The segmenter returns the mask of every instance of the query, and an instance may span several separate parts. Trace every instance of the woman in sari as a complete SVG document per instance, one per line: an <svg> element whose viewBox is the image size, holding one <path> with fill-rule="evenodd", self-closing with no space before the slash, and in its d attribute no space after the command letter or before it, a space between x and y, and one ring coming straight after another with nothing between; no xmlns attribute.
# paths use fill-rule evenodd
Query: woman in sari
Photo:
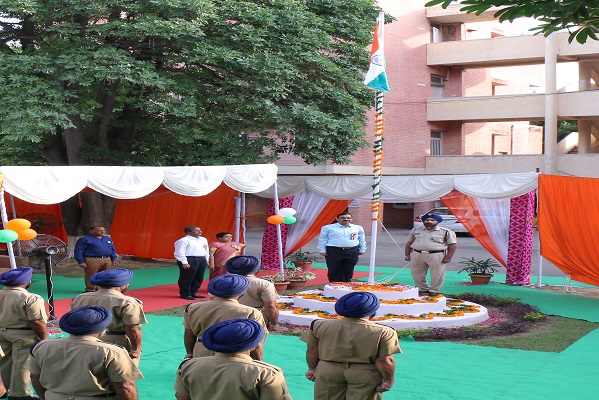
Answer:
<svg viewBox="0 0 599 400"><path fill-rule="evenodd" d="M240 255L242 250L246 245L232 241L233 237L230 232L221 232L216 235L218 241L209 244L210 254L210 259L209 263L210 275L209 279L212 279L217 276L228 273L225 267L226 261L233 257Z"/></svg>

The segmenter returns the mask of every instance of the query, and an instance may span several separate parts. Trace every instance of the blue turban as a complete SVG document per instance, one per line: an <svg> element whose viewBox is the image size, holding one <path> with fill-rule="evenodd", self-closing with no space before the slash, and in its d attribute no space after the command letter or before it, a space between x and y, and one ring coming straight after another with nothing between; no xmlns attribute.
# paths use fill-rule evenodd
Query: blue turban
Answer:
<svg viewBox="0 0 599 400"><path fill-rule="evenodd" d="M231 353L240 352L253 349L258 346L264 335L264 330L261 324L254 320L245 318L226 320L215 324L207 329L202 336L202 344L209 350L224 353Z"/></svg>
<svg viewBox="0 0 599 400"><path fill-rule="evenodd" d="M226 267L227 271L233 274L243 275L247 275L252 274L256 272L260 269L260 263L259 259L253 256L237 256L233 257L226 262Z"/></svg>
<svg viewBox="0 0 599 400"><path fill-rule="evenodd" d="M119 287L126 286L130 281L132 279L133 273L131 270L120 268L115 269L105 270L95 274L90 277L90 282L94 285L105 287Z"/></svg>
<svg viewBox="0 0 599 400"><path fill-rule="evenodd" d="M335 311L341 316L353 318L361 318L370 316L376 313L380 305L379 299L373 294L369 292L354 292L347 294L338 299L335 305Z"/></svg>
<svg viewBox="0 0 599 400"><path fill-rule="evenodd" d="M0 284L6 286L15 286L26 285L31 282L32 278L33 269L29 267L20 268L12 269L4 273L0 274Z"/></svg>
<svg viewBox="0 0 599 400"><path fill-rule="evenodd" d="M60 318L59 325L62 330L73 335L85 335L103 332L112 320L112 313L107 309L100 306L85 306L69 311Z"/></svg>
<svg viewBox="0 0 599 400"><path fill-rule="evenodd" d="M208 292L216 296L226 298L238 297L244 294L249 284L248 279L243 276L234 274L225 274L212 279L208 285Z"/></svg>
<svg viewBox="0 0 599 400"><path fill-rule="evenodd" d="M420 217L423 222L427 219L430 218L434 219L435 220L439 223L442 222L443 219L441 215L436 214L432 213L429 213L425 214Z"/></svg>

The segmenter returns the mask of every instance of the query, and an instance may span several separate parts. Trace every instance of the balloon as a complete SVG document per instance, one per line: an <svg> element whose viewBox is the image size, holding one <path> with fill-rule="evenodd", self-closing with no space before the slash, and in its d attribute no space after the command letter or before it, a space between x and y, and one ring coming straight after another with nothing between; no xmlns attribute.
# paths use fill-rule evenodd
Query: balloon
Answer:
<svg viewBox="0 0 599 400"><path fill-rule="evenodd" d="M267 222L268 222L271 224L280 224L284 222L284 217L283 217L279 215L272 215L267 218Z"/></svg>
<svg viewBox="0 0 599 400"><path fill-rule="evenodd" d="M37 236L37 232L35 230L31 229L25 229L23 230L18 232L18 240L29 240L33 239Z"/></svg>
<svg viewBox="0 0 599 400"><path fill-rule="evenodd" d="M0 243L7 243L15 241L18 237L18 233L12 230L4 229L0 231Z"/></svg>
<svg viewBox="0 0 599 400"><path fill-rule="evenodd" d="M283 223L286 224L292 224L296 222L297 220L297 218L293 216L285 216L284 219Z"/></svg>
<svg viewBox="0 0 599 400"><path fill-rule="evenodd" d="M285 217L292 216L296 214L296 210L295 210L292 208L284 208L280 209L277 215L279 215Z"/></svg>
<svg viewBox="0 0 599 400"><path fill-rule="evenodd" d="M20 218L16 218L11 220L6 223L6 228L7 230L11 230L17 232L27 229L31 227L31 222L25 219Z"/></svg>

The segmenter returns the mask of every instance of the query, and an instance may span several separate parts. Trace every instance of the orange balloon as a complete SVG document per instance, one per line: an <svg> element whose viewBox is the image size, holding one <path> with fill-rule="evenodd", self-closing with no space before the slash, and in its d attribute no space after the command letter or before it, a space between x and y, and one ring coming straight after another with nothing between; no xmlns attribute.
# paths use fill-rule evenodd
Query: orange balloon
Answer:
<svg viewBox="0 0 599 400"><path fill-rule="evenodd" d="M19 232L23 230L27 229L31 227L31 222L25 219L20 218L16 218L11 220L6 223L6 225L5 229L12 230L16 232Z"/></svg>
<svg viewBox="0 0 599 400"><path fill-rule="evenodd" d="M23 230L18 232L18 240L29 240L33 239L37 236L37 232L35 230L31 229L25 229Z"/></svg>
<svg viewBox="0 0 599 400"><path fill-rule="evenodd" d="M267 222L268 222L271 224L280 224L284 222L284 217L277 215L272 215L267 218Z"/></svg>

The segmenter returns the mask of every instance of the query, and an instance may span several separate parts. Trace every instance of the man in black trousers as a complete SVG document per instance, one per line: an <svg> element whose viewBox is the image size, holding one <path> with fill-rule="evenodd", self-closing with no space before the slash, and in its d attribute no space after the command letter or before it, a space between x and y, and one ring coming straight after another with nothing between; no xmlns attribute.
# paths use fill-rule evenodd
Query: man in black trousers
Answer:
<svg viewBox="0 0 599 400"><path fill-rule="evenodd" d="M175 249L174 256L177 260L180 272L178 283L181 298L188 300L194 300L198 298L205 298L205 296L198 295L197 293L203 281L205 271L210 257L208 243L207 239L201 236L202 230L196 226L188 226L184 228L186 236L176 241L174 245Z"/></svg>

